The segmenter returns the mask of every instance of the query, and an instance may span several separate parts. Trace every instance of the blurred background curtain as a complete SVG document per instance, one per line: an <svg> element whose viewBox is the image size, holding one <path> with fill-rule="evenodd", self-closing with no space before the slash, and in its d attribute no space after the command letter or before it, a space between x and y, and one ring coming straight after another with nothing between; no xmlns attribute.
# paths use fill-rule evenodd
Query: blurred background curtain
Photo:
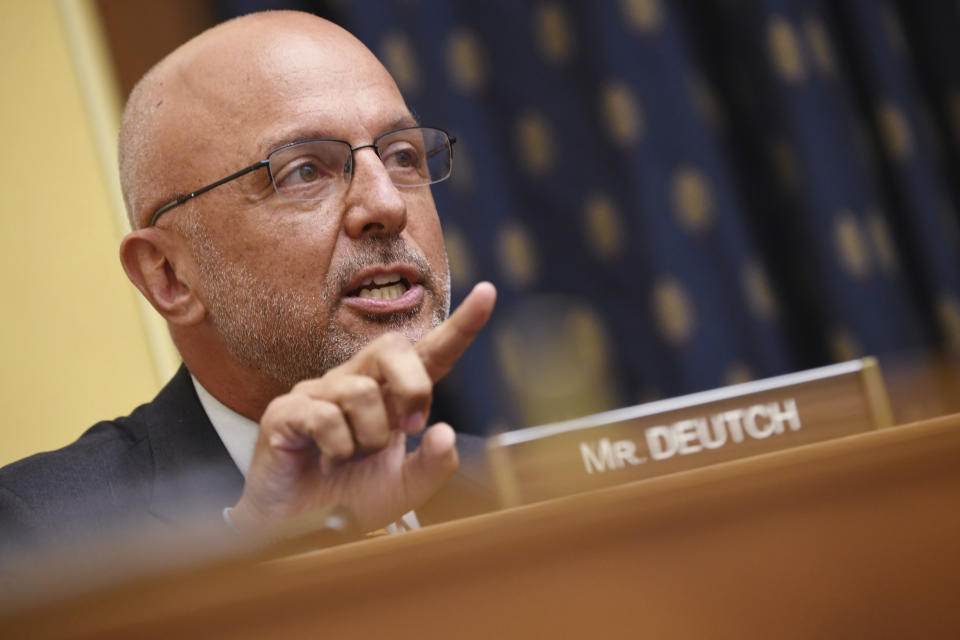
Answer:
<svg viewBox="0 0 960 640"><path fill-rule="evenodd" d="M960 143L960 3L862 0L542 1L358 0L334 2L264 2L218 1L219 19L265 8L300 8L328 17L352 31L386 63L421 122L446 128L456 136L454 177L434 189L453 273L454 304L481 278L497 283L501 298L494 319L441 389L441 414L461 429L478 432L520 427L873 354L960 351L960 268L957 207Z"/></svg>

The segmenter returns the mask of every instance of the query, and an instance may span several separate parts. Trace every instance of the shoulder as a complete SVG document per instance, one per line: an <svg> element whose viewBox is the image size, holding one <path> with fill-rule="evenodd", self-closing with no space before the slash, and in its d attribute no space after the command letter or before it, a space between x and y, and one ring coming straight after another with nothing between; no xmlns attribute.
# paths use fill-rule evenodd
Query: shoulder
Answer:
<svg viewBox="0 0 960 640"><path fill-rule="evenodd" d="M58 450L36 454L0 469L0 526L19 531L44 531L81 517L90 520L107 513L119 513L143 497L152 467L149 441L145 427L135 411L130 417L97 423L71 444Z"/></svg>
<svg viewBox="0 0 960 640"><path fill-rule="evenodd" d="M26 497L36 494L43 494L46 487L53 486L67 490L81 489L104 478L137 466L138 459L149 460L148 452L149 443L144 425L136 420L137 412L128 417L97 423L71 444L57 450L40 453L10 464L0 469L0 487Z"/></svg>
<svg viewBox="0 0 960 640"><path fill-rule="evenodd" d="M37 454L0 469L0 535L7 539L30 537L65 538L79 533L95 535L99 531L177 513L177 506L196 491L185 471L202 465L215 466L230 461L198 401L188 372L182 368L152 402L140 406L128 416L97 423L71 444L58 450Z"/></svg>

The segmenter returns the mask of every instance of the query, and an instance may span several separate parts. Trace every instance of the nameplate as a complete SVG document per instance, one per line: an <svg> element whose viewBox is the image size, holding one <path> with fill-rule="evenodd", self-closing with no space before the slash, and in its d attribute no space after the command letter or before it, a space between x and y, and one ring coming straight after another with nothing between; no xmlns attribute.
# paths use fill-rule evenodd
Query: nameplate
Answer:
<svg viewBox="0 0 960 640"><path fill-rule="evenodd" d="M884 427L892 423L890 408L879 367L874 357L857 360L611 411L574 420L506 432L488 439L488 457L503 507L517 505L694 468Z"/></svg>

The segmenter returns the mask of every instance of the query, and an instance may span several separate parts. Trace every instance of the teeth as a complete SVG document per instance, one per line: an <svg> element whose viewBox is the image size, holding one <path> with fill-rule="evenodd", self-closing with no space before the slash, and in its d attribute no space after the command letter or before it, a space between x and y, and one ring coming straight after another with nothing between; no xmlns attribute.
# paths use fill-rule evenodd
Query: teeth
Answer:
<svg viewBox="0 0 960 640"><path fill-rule="evenodd" d="M402 276L396 273L386 273L375 275L361 283L361 286L368 286L372 284L378 285L382 285L401 280Z"/></svg>
<svg viewBox="0 0 960 640"><path fill-rule="evenodd" d="M359 297L364 298L375 298L389 300L397 298L403 295L407 290L404 285L399 283L390 286L373 288L362 288L359 293Z"/></svg>
<svg viewBox="0 0 960 640"><path fill-rule="evenodd" d="M388 274L378 274L373 277L373 283L377 285L382 285L401 280L401 275L394 273L390 273Z"/></svg>

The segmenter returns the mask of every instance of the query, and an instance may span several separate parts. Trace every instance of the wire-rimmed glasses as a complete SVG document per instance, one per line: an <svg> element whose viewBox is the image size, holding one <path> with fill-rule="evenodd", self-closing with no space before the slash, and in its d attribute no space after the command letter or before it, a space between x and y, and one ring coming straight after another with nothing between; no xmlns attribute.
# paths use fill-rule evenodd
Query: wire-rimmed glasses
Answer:
<svg viewBox="0 0 960 640"><path fill-rule="evenodd" d="M344 192L350 183L354 167L354 151L372 147L383 163L394 185L405 187L425 186L445 180L452 172L452 146L457 140L442 129L430 127L406 127L381 134L371 144L354 147L347 141L334 139L313 139L294 142L274 149L266 158L204 187L170 201L159 208L152 215L149 226L154 226L163 213L199 195L260 168L267 167L275 191L281 198L295 200L322 200Z"/></svg>

